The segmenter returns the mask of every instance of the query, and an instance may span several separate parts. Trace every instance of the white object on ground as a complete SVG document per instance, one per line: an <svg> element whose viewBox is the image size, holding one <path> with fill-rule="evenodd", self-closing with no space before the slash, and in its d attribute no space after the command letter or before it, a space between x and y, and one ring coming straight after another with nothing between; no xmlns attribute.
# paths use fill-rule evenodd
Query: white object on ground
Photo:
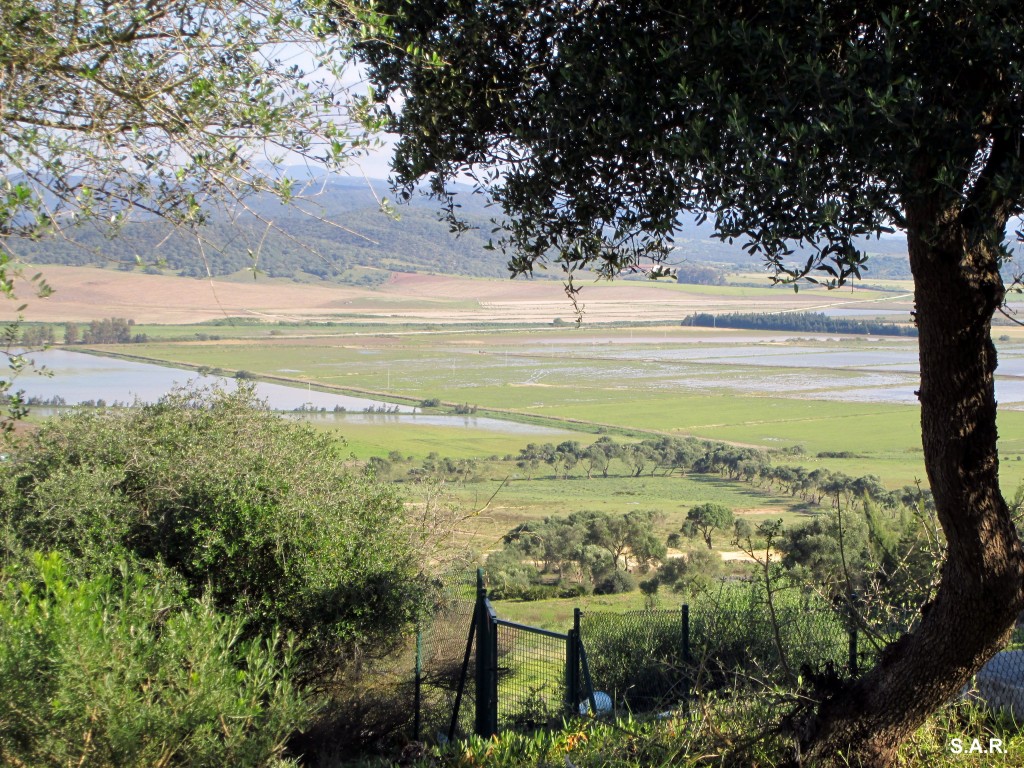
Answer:
<svg viewBox="0 0 1024 768"><path fill-rule="evenodd" d="M1024 720L1024 650L999 652L984 665L975 677L975 691L965 688L963 695L973 694L993 710L1003 710L1017 720Z"/></svg>
<svg viewBox="0 0 1024 768"><path fill-rule="evenodd" d="M599 715L612 711L612 699L606 692L600 691L596 691L593 696L596 708L596 714ZM579 706L579 711L581 715L587 714L590 710L590 697L583 699Z"/></svg>

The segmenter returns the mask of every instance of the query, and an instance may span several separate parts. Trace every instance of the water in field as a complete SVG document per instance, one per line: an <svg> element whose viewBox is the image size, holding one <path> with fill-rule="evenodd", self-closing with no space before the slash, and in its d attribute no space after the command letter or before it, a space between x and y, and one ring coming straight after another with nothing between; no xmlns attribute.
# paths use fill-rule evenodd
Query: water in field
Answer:
<svg viewBox="0 0 1024 768"><path fill-rule="evenodd" d="M437 426L462 428L470 430L477 429L504 434L521 435L565 435L567 431L542 426L469 415L460 415L409 413L368 413L351 411L344 413L302 413L301 418L306 421L340 426L357 424L365 425Z"/></svg>
<svg viewBox="0 0 1024 768"><path fill-rule="evenodd" d="M203 385L215 384L229 388L236 385L235 379L218 376L203 376L194 371L173 368L61 350L47 350L31 356L39 366L44 366L52 376L42 376L29 372L18 377L14 388L24 390L27 397L37 397L48 400L60 396L69 405L101 400L109 404L118 403L131 404L137 400L148 403L154 402L174 387L192 383ZM369 399L333 394L261 382L256 385L257 394L274 410L291 411L302 407L332 409L337 406L356 411L377 407L398 408L400 412L411 413L416 409L406 405L395 405Z"/></svg>
<svg viewBox="0 0 1024 768"><path fill-rule="evenodd" d="M914 404L919 386L915 339L806 337L728 334L699 336L661 336L647 332L633 340L620 336L538 336L504 347L501 342L480 349L436 350L435 354L402 360L381 360L381 388L387 383L397 391L443 391L447 387L579 387L598 393L603 389L637 388L661 392L734 392L738 394L776 394L793 397L875 403ZM232 386L234 379L200 376L195 372L59 350L49 350L35 356L56 374L51 379L25 374L16 383L29 395L47 399L58 395L70 404L103 399L108 403L156 400L173 386L195 380ZM256 391L276 410L344 408L352 420L368 408L396 407L374 400L261 382ZM1024 407L1024 344L1000 342L996 385L1000 405ZM508 431L539 429L500 421L459 416L420 415L416 423ZM345 369L350 363L326 360L315 365ZM407 416L417 409L403 404L396 409Z"/></svg>
<svg viewBox="0 0 1024 768"><path fill-rule="evenodd" d="M192 371L59 350L48 350L32 356L40 366L45 366L52 376L48 377L27 373L17 379L15 388L24 390L26 395L49 399L59 396L69 405L102 400L111 405L115 403L154 402L174 387L191 383L202 385L216 384L228 388L236 386L236 379L217 376L204 376ZM561 435L564 431L539 426L470 415L421 414L414 407L269 383L257 382L256 392L273 410L286 411L304 410L299 416L305 420L331 424L391 424L452 427L520 435ZM32 409L42 415L51 414L51 409L40 407ZM366 412L367 408L388 408L388 413ZM335 405L344 408L345 412L334 412Z"/></svg>
<svg viewBox="0 0 1024 768"><path fill-rule="evenodd" d="M524 384L539 384L576 377L588 381L628 381L657 390L724 390L759 394L775 392L798 396L860 402L911 404L918 402L914 392L919 388L917 344L915 339L864 337L859 339L778 335L768 336L709 335L702 339L647 336L631 339L586 339L574 344L567 338L539 340L522 346L514 353L523 365L532 358L534 366ZM1000 344L996 388L998 401L1003 404L1024 403L1024 348L1018 344Z"/></svg>

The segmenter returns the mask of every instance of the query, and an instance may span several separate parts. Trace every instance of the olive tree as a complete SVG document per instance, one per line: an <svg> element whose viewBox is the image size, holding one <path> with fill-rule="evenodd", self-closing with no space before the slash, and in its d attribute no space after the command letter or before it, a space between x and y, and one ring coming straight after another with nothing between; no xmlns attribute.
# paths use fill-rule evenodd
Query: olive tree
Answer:
<svg viewBox="0 0 1024 768"><path fill-rule="evenodd" d="M361 47L390 127L401 135L393 165L398 182L411 185L428 176L433 191L444 197L451 178L470 178L496 202L507 223L502 240L517 275L548 263L571 273L585 266L608 275L636 266L658 273L684 212L711 218L720 238L739 238L751 252L762 255L777 281L814 280L833 287L860 276L866 266L865 239L897 229L907 234L919 333L921 426L927 476L948 546L940 584L916 628L891 645L871 672L823 695L816 712L796 724L800 752L809 762L889 765L899 744L1004 644L1024 603L1024 552L999 487L992 319L1007 294L1000 270L1010 257L1006 227L1024 204L1024 10L1018 2L991 0L896 5L862 0L683 0L671 3L524 0L518 3L378 0L361 4L367 39Z"/></svg>
<svg viewBox="0 0 1024 768"><path fill-rule="evenodd" d="M712 535L715 530L725 530L733 526L734 518L732 510L724 505L718 503L708 502L693 507L688 511L681 531L691 538L699 533L704 540L709 550L712 549Z"/></svg>
<svg viewBox="0 0 1024 768"><path fill-rule="evenodd" d="M283 163L309 159L336 165L348 159L354 124L353 101L341 83L344 61L333 58L338 46L322 43L324 25L302 0L169 0L11 0L0 5L0 86L0 248L8 252L13 236L39 236L87 220L116 229L134 210L189 223L203 217L203 205L218 198L266 190L288 197L291 183L280 173Z"/></svg>

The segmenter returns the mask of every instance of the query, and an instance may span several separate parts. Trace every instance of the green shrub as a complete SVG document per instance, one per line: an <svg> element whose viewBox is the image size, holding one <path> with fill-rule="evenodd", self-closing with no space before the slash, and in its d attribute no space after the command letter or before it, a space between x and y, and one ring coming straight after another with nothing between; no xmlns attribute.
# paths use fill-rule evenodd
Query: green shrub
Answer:
<svg viewBox="0 0 1024 768"><path fill-rule="evenodd" d="M627 572L615 569L606 576L600 579L594 586L594 594L602 595L607 594L615 594L633 591L637 589L637 580L633 575Z"/></svg>
<svg viewBox="0 0 1024 768"><path fill-rule="evenodd" d="M763 677L780 679L781 662L763 585L754 582L724 583L716 590L705 591L690 603L690 644L692 657L709 675L702 679L702 687L713 687L718 682L728 680L735 670L742 670L749 674L757 670ZM849 637L844 621L829 602L814 592L790 586L781 588L773 597L780 643L791 672L798 672L804 664L819 672L830 661L841 674L845 671L848 659Z"/></svg>
<svg viewBox="0 0 1024 768"><path fill-rule="evenodd" d="M217 613L209 599L193 600L150 578L123 569L117 578L107 575L77 581L68 575L58 555L33 556L31 566L9 567L0 572L0 765L142 768L163 765L192 766L280 766L285 738L305 722L309 713L289 679L292 652L264 639L241 640L242 620Z"/></svg>
<svg viewBox="0 0 1024 768"><path fill-rule="evenodd" d="M520 549L513 545L489 555L486 562L486 569L489 593L493 599L521 599L525 600L540 599L550 596L548 591L540 583L540 573L534 565L522 559L524 555Z"/></svg>
<svg viewBox="0 0 1024 768"><path fill-rule="evenodd" d="M608 693L617 702L623 702L635 712L673 706L685 697L684 676L682 670L682 622L680 611L628 611L622 614L585 612L581 624L581 632L594 688Z"/></svg>
<svg viewBox="0 0 1024 768"><path fill-rule="evenodd" d="M208 593L219 608L243 613L253 634L279 627L296 633L306 646L330 655L337 643L372 642L395 638L415 612L418 602L417 559L402 500L391 486L346 469L330 438L267 411L248 387L230 393L216 389L174 391L155 405L98 413L73 413L48 421L0 467L0 522L8 561L17 556L17 549L68 552L69 566L84 574L101 573L128 555L155 570L165 565L183 579L193 597Z"/></svg>

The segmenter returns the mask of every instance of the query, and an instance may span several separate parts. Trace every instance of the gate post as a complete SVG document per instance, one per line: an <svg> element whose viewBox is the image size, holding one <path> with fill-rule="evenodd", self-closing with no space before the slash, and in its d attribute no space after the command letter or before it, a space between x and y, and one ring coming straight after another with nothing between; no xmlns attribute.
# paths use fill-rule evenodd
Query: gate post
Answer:
<svg viewBox="0 0 1024 768"><path fill-rule="evenodd" d="M491 620L490 609L483 577L483 569L477 569L477 597L474 618L476 625L476 701L475 732L482 737L495 736L497 729L497 629Z"/></svg>
<svg viewBox="0 0 1024 768"><path fill-rule="evenodd" d="M579 710L580 672L580 610L577 606L574 610L574 627L569 631L566 643L566 666L565 670L566 690L566 705L572 715L577 715Z"/></svg>

